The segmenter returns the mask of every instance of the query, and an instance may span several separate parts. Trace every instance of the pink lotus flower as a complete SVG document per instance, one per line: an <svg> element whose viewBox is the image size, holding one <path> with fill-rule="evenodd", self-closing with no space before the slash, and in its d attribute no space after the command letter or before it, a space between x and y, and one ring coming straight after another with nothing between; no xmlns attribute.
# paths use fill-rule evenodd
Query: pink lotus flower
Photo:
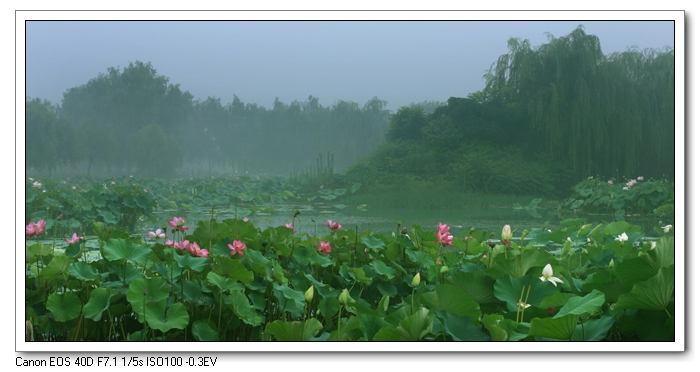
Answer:
<svg viewBox="0 0 700 372"><path fill-rule="evenodd" d="M37 236L42 234L45 230L46 221L42 219L40 219L37 223L31 222L27 225L25 229L26 235L30 236Z"/></svg>
<svg viewBox="0 0 700 372"><path fill-rule="evenodd" d="M330 253L332 249L331 250L330 242L320 241L320 246L316 249L326 254L328 254Z"/></svg>
<svg viewBox="0 0 700 372"><path fill-rule="evenodd" d="M453 238L453 236L446 231L444 232L438 232L440 231L436 232L436 236L438 240L434 243L439 244L437 243L441 244L445 246L452 246Z"/></svg>
<svg viewBox="0 0 700 372"><path fill-rule="evenodd" d="M191 246L189 240L183 240L183 241L175 243L175 248L179 249L180 250L186 250L191 252Z"/></svg>
<svg viewBox="0 0 700 372"><path fill-rule="evenodd" d="M197 250L196 255L196 256L201 257L209 258L209 251L206 249L200 249L202 250Z"/></svg>
<svg viewBox="0 0 700 372"><path fill-rule="evenodd" d="M327 227L329 227L333 232L340 230L342 227L343 226L336 222L331 221L333 220L328 220L327 223Z"/></svg>
<svg viewBox="0 0 700 372"><path fill-rule="evenodd" d="M201 250L197 243L196 242L192 242L192 243L189 247L189 249L190 253L196 256L198 256L198 252Z"/></svg>
<svg viewBox="0 0 700 372"><path fill-rule="evenodd" d="M188 230L188 227L184 225L185 221L183 217L173 217L173 220L169 221L168 224L169 226L173 227L172 232L175 233L175 231L180 231L184 233L184 231Z"/></svg>
<svg viewBox="0 0 700 372"><path fill-rule="evenodd" d="M36 235L38 235L42 234L45 230L46 221L42 219L40 219L37 223L37 230Z"/></svg>
<svg viewBox="0 0 700 372"><path fill-rule="evenodd" d="M291 229L293 229L293 223L288 223L283 225L286 226L284 227Z"/></svg>
<svg viewBox="0 0 700 372"><path fill-rule="evenodd" d="M30 222L25 228L25 232L27 236L31 236L30 237L35 235L36 228L36 224L34 222Z"/></svg>
<svg viewBox="0 0 700 372"><path fill-rule="evenodd" d="M148 235L150 239L158 239L165 238L165 234L161 231L163 230L159 228L154 232L149 232Z"/></svg>
<svg viewBox="0 0 700 372"><path fill-rule="evenodd" d="M68 244L72 244L80 241L83 237L80 237L75 233L74 232L71 239L65 239L65 240Z"/></svg>
<svg viewBox="0 0 700 372"><path fill-rule="evenodd" d="M166 240L164 243L164 245L168 246L175 247L175 242L171 240Z"/></svg>
<svg viewBox="0 0 700 372"><path fill-rule="evenodd" d="M446 225L448 224L439 223L438 226L438 232L436 232L436 236L438 240L434 243L439 244L441 244L445 246L452 246L453 238L453 237L449 232L450 226Z"/></svg>
<svg viewBox="0 0 700 372"><path fill-rule="evenodd" d="M231 255L235 256L237 254L244 256L243 250L247 248L246 244L239 240L235 240L234 239L233 244L228 244L228 246L231 250Z"/></svg>
<svg viewBox="0 0 700 372"><path fill-rule="evenodd" d="M248 222L249 219L246 217L244 217L243 220L244 222Z"/></svg>

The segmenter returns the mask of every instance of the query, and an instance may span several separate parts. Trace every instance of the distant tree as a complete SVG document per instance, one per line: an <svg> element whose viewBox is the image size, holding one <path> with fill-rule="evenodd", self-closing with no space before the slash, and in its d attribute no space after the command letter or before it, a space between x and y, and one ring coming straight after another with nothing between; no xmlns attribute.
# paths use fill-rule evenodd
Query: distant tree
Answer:
<svg viewBox="0 0 700 372"><path fill-rule="evenodd" d="M49 101L37 98L33 99L26 97L25 108L25 120L26 166L41 171L46 171L50 177L57 166L75 161L76 157L76 151L81 144L75 138L74 131L66 120L58 117L56 110Z"/></svg>
<svg viewBox="0 0 700 372"><path fill-rule="evenodd" d="M87 168L86 172L89 176L94 165L111 168L119 154L119 144L111 126L106 124L100 123L96 118L85 122L79 126L77 133L77 141L79 144L78 149L79 157L87 162Z"/></svg>
<svg viewBox="0 0 700 372"><path fill-rule="evenodd" d="M578 179L593 175L630 176L643 173L647 176L668 174L673 172L673 83L673 50L641 52L633 50L607 57L603 55L598 37L587 35L580 26L569 35L559 38L549 35L549 42L533 50L527 40L510 39L508 45L510 52L500 57L485 77L489 92L508 92L515 111L523 108L532 141L550 157L564 161Z"/></svg>
<svg viewBox="0 0 700 372"><path fill-rule="evenodd" d="M151 64L138 61L130 63L122 70L115 68L108 68L106 73L102 73L81 86L72 88L64 93L60 115L78 127L89 121L95 120L109 126L118 143L119 151L125 151L132 134L153 123L157 123L168 133L182 135L182 127L191 111L192 95L188 92L181 91L178 85L171 85L167 77L158 74ZM130 157L117 157L113 159L120 168L130 167Z"/></svg>
<svg viewBox="0 0 700 372"><path fill-rule="evenodd" d="M137 132L130 135L127 147L129 156L131 163L135 165L136 171L144 176L151 177L166 177L173 176L182 166L184 152L182 147L173 135L167 133L157 124L154 122L142 128Z"/></svg>
<svg viewBox="0 0 700 372"><path fill-rule="evenodd" d="M412 140L419 140L422 135L422 129L428 123L421 107L401 107L390 118L388 131L386 135L387 140L391 141Z"/></svg>

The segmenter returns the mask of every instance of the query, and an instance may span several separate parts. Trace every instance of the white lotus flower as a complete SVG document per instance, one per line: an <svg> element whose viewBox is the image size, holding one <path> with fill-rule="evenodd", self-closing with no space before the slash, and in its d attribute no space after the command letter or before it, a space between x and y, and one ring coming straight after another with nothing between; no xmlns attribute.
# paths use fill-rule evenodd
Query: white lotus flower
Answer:
<svg viewBox="0 0 700 372"><path fill-rule="evenodd" d="M563 284L564 282L560 279L556 277L553 276L553 270L551 266L551 264L547 264L544 268L542 272L542 277L539 278L543 281L548 281L557 286L557 282Z"/></svg>
<svg viewBox="0 0 700 372"><path fill-rule="evenodd" d="M665 234L666 233L667 233L674 228L673 227L672 225L665 225L667 226L663 226L662 228Z"/></svg>
<svg viewBox="0 0 700 372"><path fill-rule="evenodd" d="M623 233L616 238L614 239L621 242L625 242L628 241L628 237L626 233L623 232Z"/></svg>

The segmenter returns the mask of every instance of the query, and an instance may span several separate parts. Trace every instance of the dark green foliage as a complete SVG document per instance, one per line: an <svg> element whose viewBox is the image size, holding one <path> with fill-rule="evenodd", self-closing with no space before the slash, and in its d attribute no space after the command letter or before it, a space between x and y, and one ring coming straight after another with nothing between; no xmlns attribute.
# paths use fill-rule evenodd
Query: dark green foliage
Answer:
<svg viewBox="0 0 700 372"><path fill-rule="evenodd" d="M160 126L161 130L180 139L182 127L191 109L192 97L189 92L182 92L178 85L169 84L169 78L158 74L151 64L137 61L130 64L121 71L117 68L109 68L107 73L92 79L83 85L69 89L64 95L60 110L60 116L85 132L96 136L95 141L83 154L83 159L88 162L88 168L95 162L115 167L123 172L139 171L151 175L164 175L152 163L152 147L159 146L161 151L171 154L167 167L176 168L182 165L182 157L174 156L184 141L175 142L165 137L166 144L161 143L153 144L159 137L150 137L146 140L138 140L144 137L133 138L138 132L142 135L159 135L153 129L144 129L151 125ZM116 156L127 153L131 156ZM100 144L105 147L100 151Z"/></svg>
<svg viewBox="0 0 700 372"><path fill-rule="evenodd" d="M548 43L533 49L527 40L509 39L510 53L500 57L486 76L487 89L495 91L507 90L510 94L509 101L526 108L527 130L532 132L537 143L552 158L560 159L572 170L575 177L579 179L594 175L642 174L648 176L673 175L674 93L674 50L646 50L641 52L634 49L603 56L598 37L584 33L583 26L579 27L566 37L555 38L550 35Z"/></svg>
<svg viewBox="0 0 700 372"><path fill-rule="evenodd" d="M549 42L533 49L527 40L509 39L510 52L500 57L486 76L486 89L463 98L452 97L427 116L418 105L400 108L390 119L386 145L381 146L371 157L360 162L348 171L348 176L366 185L379 184L400 185L415 179L464 190L508 194L530 194L563 196L576 181L594 175L617 177L621 174L636 174L651 177L673 176L674 146L673 83L674 51L634 50L603 56L597 36L586 34L580 26L567 36L556 39L550 35Z"/></svg>
<svg viewBox="0 0 700 372"><path fill-rule="evenodd" d="M26 97L25 109L26 117L25 121L26 127L25 131L26 139L26 165L28 169L32 168L37 171L45 171L50 175L57 166L74 161L79 155L81 144L75 136L75 131L66 120L59 117L54 106L48 101Z"/></svg>
<svg viewBox="0 0 700 372"><path fill-rule="evenodd" d="M422 136L422 131L427 123L426 118L421 107L416 106L412 107L402 107L391 117L388 131L386 135L387 140L391 141L414 140L420 139Z"/></svg>

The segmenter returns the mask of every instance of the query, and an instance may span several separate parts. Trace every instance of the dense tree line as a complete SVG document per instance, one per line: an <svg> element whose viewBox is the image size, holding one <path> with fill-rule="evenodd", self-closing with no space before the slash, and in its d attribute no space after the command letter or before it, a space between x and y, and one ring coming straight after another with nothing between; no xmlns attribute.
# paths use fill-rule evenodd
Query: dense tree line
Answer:
<svg viewBox="0 0 700 372"><path fill-rule="evenodd" d="M354 102L338 101L329 107L321 106L317 97L309 96L305 102L295 101L287 105L276 98L271 109L253 104L244 104L235 94L231 103L223 104L219 98L210 97L205 100L194 100L192 95L158 73L151 64L137 61L122 69L111 68L84 84L66 91L60 106L35 98L26 98L27 167L49 175L59 167L68 173L89 174L97 169L106 174L138 174L144 176L173 176L183 171L268 173L288 175L295 170L302 172L317 160L319 154L332 153L337 171L347 167L358 157L369 154L384 139L389 113L385 108L387 103L375 97L362 106Z"/></svg>
<svg viewBox="0 0 700 372"><path fill-rule="evenodd" d="M570 34L560 38L549 37L549 42L533 49L527 40L509 39L510 52L500 57L485 76L486 88L465 98L453 97L429 114L417 105L402 107L390 118L386 144L373 156L351 170L352 177L368 180L363 173L378 179L392 179L385 174L406 174L429 180L443 180L475 191L514 193L550 193L556 190L567 192L570 186L590 175L621 179L625 177L674 177L674 54L672 49L639 51L635 49L603 56L599 39L593 35L587 35L580 26Z"/></svg>
<svg viewBox="0 0 700 372"><path fill-rule="evenodd" d="M500 57L486 77L486 89L522 109L524 120L520 122L518 131L553 159L561 159L580 179L591 175L614 176L674 176L674 53L673 49L640 51L633 49L605 56L601 51L599 39L593 35L587 35L580 26L567 36L559 38L549 37L549 43L533 49L527 40L511 39L508 44L510 52Z"/></svg>
<svg viewBox="0 0 700 372"><path fill-rule="evenodd" d="M148 64L136 61L122 70L111 68L85 84L65 91L61 105L27 97L27 168L50 172L61 166L88 173L97 166L110 174L132 173L147 176L169 176L181 171L270 173L288 175L294 172L312 172L320 154L331 154L333 162L323 169L337 172L351 167L348 177L365 182L402 182L403 176L447 183L471 190L510 193L546 193L562 190L588 176L615 177L674 177L674 50L629 50L604 56L598 38L578 28L568 35L533 48L527 40L509 39L509 52L499 58L485 76L485 88L464 98L453 97L444 102L426 102L405 107L390 115L385 102L375 97L362 105L340 100L325 108L316 96L287 104L275 99L271 108L243 102L235 95L229 104L213 97L198 101ZM354 165L358 159L373 154Z"/></svg>

